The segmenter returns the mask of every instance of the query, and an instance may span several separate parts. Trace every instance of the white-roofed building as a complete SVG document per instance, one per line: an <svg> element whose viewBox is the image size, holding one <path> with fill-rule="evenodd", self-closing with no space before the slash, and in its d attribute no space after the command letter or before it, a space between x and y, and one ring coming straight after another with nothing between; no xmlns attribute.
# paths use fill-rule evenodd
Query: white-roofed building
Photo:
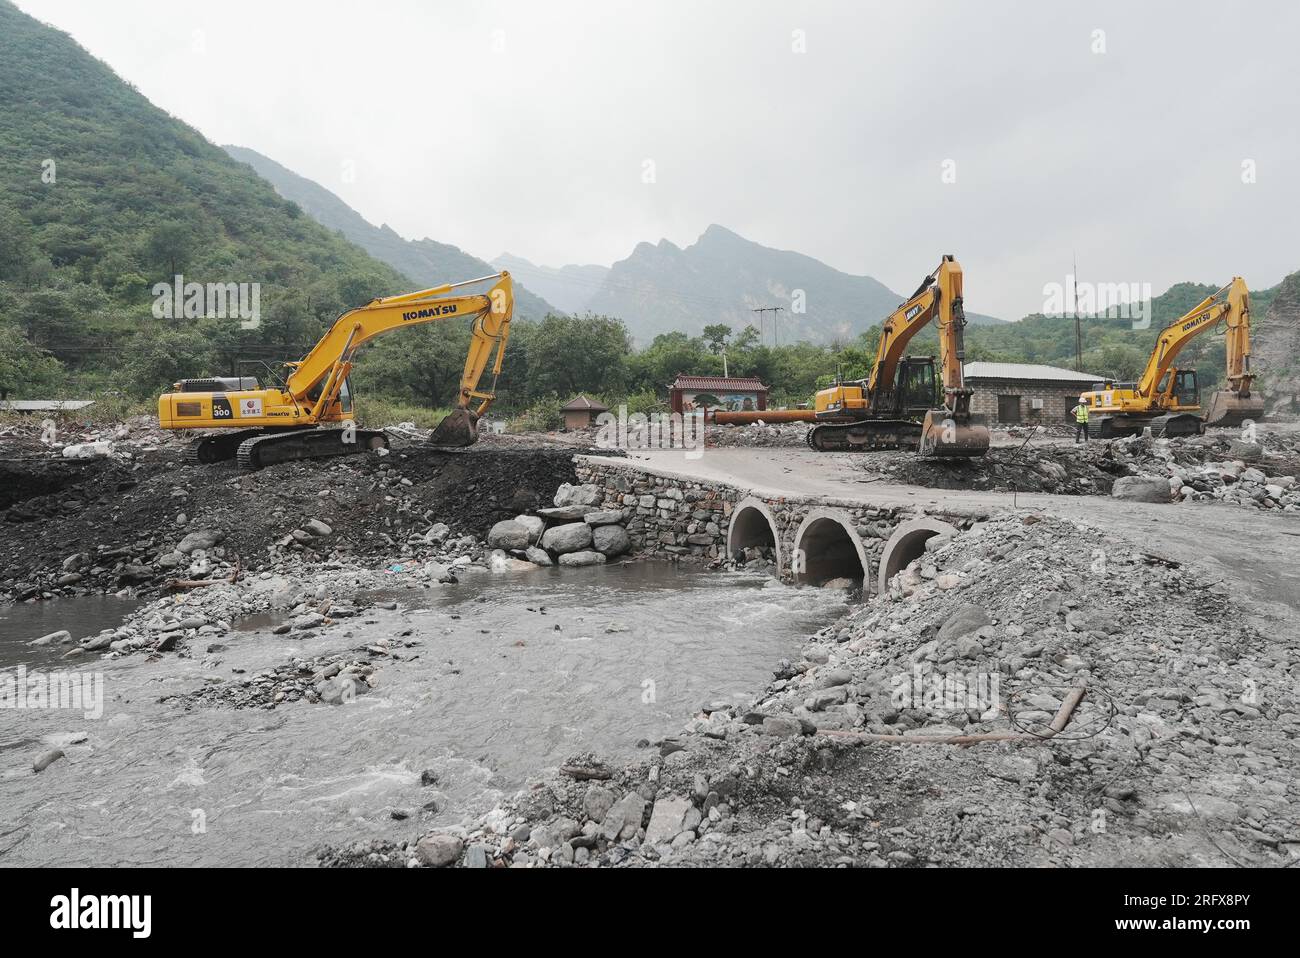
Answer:
<svg viewBox="0 0 1300 958"><path fill-rule="evenodd" d="M990 423L1014 424L1018 423L1045 424L1070 422L1069 411L1077 402L1080 393L1091 389L1103 379L1084 372L1049 365L981 362L969 362L964 367L965 384L975 391L971 407L973 413L983 416Z"/></svg>

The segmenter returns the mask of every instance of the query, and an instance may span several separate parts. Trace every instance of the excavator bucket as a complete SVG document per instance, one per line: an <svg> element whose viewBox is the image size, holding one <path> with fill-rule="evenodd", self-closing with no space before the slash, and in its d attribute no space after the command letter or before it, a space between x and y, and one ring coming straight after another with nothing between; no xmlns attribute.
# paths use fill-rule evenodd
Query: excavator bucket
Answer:
<svg viewBox="0 0 1300 958"><path fill-rule="evenodd" d="M477 428L478 416L466 408L457 408L445 417L434 430L429 439L429 445L445 447L467 447L477 442L478 436Z"/></svg>
<svg viewBox="0 0 1300 958"><path fill-rule="evenodd" d="M984 456L990 447L990 435L986 426L969 421L961 422L954 419L951 411L942 409L928 411L923 423L918 454L923 457L934 458L971 458Z"/></svg>
<svg viewBox="0 0 1300 958"><path fill-rule="evenodd" d="M1206 426L1218 426L1233 427L1242 425L1246 420L1259 421L1264 417L1264 402L1261 396L1254 395L1244 398L1230 390L1219 390L1212 394L1206 408L1204 418Z"/></svg>

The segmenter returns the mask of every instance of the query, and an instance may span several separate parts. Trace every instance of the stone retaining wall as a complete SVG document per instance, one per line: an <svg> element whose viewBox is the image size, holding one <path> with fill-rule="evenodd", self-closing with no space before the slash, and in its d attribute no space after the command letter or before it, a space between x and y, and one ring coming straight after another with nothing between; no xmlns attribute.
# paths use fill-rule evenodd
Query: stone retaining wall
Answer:
<svg viewBox="0 0 1300 958"><path fill-rule="evenodd" d="M724 556L733 504L740 498L740 491L732 488L654 475L636 467L594 464L578 456L577 474L580 482L595 484L605 492L602 508L623 510L624 525L637 552L680 558L688 556L711 559Z"/></svg>
<svg viewBox="0 0 1300 958"><path fill-rule="evenodd" d="M878 580L885 560L897 572L900 557L923 548L924 536L916 534L919 527L934 535L971 526L970 515L949 515L934 509L928 516L916 507L878 505L857 501L809 497L766 496L732 486L661 473L636 464L597 462L582 456L576 458L578 481L595 485L605 493L601 508L621 510L634 550L643 555L698 560L724 559L749 546L775 545L776 574L786 580L816 584L832 576L825 568L818 568L818 555L831 555L840 564L858 558L865 590L884 586Z"/></svg>

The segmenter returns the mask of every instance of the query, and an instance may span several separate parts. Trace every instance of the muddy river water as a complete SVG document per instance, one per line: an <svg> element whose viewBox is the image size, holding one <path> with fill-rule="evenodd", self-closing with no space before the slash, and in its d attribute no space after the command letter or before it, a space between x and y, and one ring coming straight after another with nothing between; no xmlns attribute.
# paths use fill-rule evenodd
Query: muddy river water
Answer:
<svg viewBox="0 0 1300 958"><path fill-rule="evenodd" d="M763 686L779 658L796 654L802 638L843 612L843 593L786 587L764 576L690 571L655 562L583 569L475 576L440 589L396 594L397 610L371 610L303 641L270 634L269 622L252 621L222 639L225 651L147 663L139 656L73 665L75 671L103 674L104 704L98 719L70 709L0 709L0 865L311 864L316 847L369 838L412 839L432 826L456 824L488 809L527 779L586 749L612 761L640 754L638 742L673 735L703 702L743 698ZM410 631L398 660L383 660L376 689L346 705L291 703L269 710L200 706L188 710L160 699L219 681L240 681L293 657L340 652ZM15 628L29 638L62 627L50 608L39 626L0 619L0 644L16 649ZM34 774L33 758L58 745L67 757ZM62 663L30 662L24 668L62 669ZM421 772L435 770L438 783L422 785Z"/></svg>

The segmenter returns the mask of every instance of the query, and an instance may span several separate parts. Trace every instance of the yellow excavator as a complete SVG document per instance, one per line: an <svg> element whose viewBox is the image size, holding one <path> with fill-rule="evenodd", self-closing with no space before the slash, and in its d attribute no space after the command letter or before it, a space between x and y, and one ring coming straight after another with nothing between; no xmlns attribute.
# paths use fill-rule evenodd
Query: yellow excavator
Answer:
<svg viewBox="0 0 1300 958"><path fill-rule="evenodd" d="M397 296L382 297L343 313L303 359L285 364L281 383L263 389L254 377L184 379L159 398L158 412L161 428L174 430L217 429L230 431L196 439L188 448L189 461L205 464L235 458L243 468L256 469L281 462L337 456L385 448L389 443L383 431L357 430L351 420L353 400L349 377L355 354L363 344L387 332L445 320L471 318L471 341L461 380L456 407L438 426L428 440L434 446L463 447L477 442L477 422L494 398L513 315L513 285L508 271ZM464 287L493 282L487 293L446 295ZM479 383L490 361L492 365L492 388L480 391Z"/></svg>
<svg viewBox="0 0 1300 958"><path fill-rule="evenodd" d="M1203 431L1205 425L1239 426L1249 419L1260 420L1264 413L1263 397L1251 394L1254 375L1250 369L1250 311L1248 287L1243 279L1236 276L1229 285L1209 296L1161 331L1140 379L1132 383L1106 382L1080 396L1080 402L1088 407L1090 423L1097 425L1097 434L1103 438L1136 434L1149 427L1156 436L1196 435ZM1226 327L1226 388L1214 392L1202 419L1196 371L1173 366L1179 352L1194 338L1215 327L1221 320Z"/></svg>
<svg viewBox="0 0 1300 958"><path fill-rule="evenodd" d="M809 447L821 451L915 448L921 456L939 458L979 457L987 452L990 442L988 427L976 422L969 408L973 390L964 385L964 314L961 267L950 253L944 255L939 266L924 279L917 291L885 320L872 372L867 380L840 381L816 393L812 427L806 436ZM934 409L936 393L934 358L904 356L908 344L921 329L937 317L944 407Z"/></svg>

